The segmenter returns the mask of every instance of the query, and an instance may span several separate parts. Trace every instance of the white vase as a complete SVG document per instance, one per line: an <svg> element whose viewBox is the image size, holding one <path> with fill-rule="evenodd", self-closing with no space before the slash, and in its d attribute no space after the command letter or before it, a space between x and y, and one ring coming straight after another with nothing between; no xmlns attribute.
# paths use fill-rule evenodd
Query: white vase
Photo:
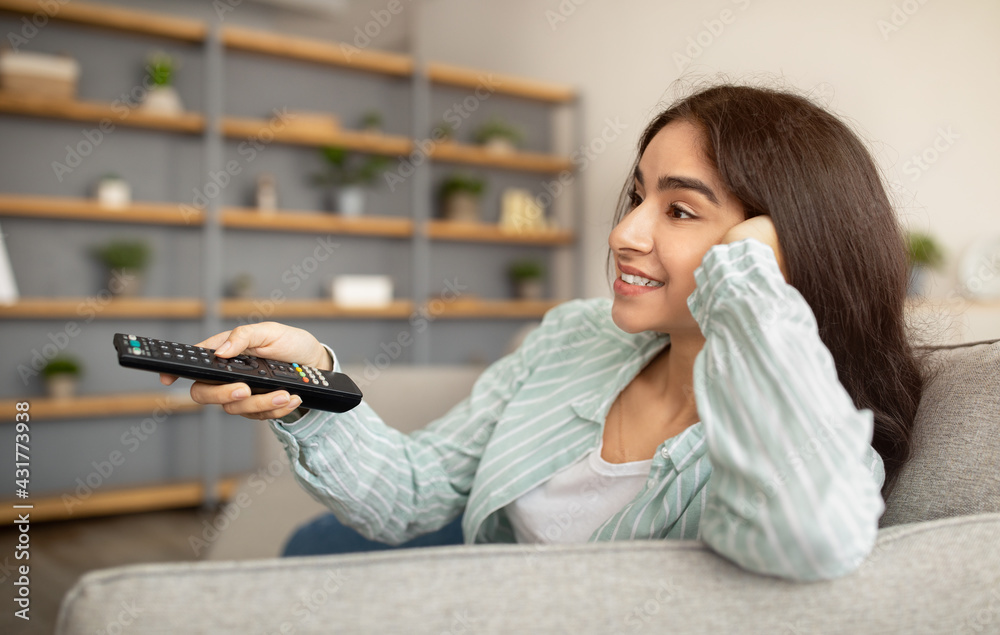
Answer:
<svg viewBox="0 0 1000 635"><path fill-rule="evenodd" d="M134 297L140 295L142 290L144 280L142 272L134 269L113 269L109 272L108 289L114 297Z"/></svg>
<svg viewBox="0 0 1000 635"><path fill-rule="evenodd" d="M69 399L75 396L78 384L78 379L75 375L62 373L53 375L47 378L45 383L47 392L50 398L58 400L62 400Z"/></svg>
<svg viewBox="0 0 1000 635"><path fill-rule="evenodd" d="M143 110L149 112L166 115L179 115L183 113L183 105L177 92L173 86L154 86L146 95L142 105Z"/></svg>
<svg viewBox="0 0 1000 635"><path fill-rule="evenodd" d="M514 143L509 138L500 136L499 136L489 138L485 143L484 148L491 153L505 155L515 153L517 149Z"/></svg>
<svg viewBox="0 0 1000 635"><path fill-rule="evenodd" d="M355 185L338 187L336 199L337 203L335 211L344 216L356 217L363 215L365 204L365 190L363 186Z"/></svg>
<svg viewBox="0 0 1000 635"><path fill-rule="evenodd" d="M446 220L462 222L475 223L480 222L480 215L479 200L477 196L464 192L457 192L447 196L444 202L443 216Z"/></svg>
<svg viewBox="0 0 1000 635"><path fill-rule="evenodd" d="M98 183L97 192L97 198L98 204L102 207L110 209L125 209L131 204L131 193L129 184L122 179L114 178L105 178Z"/></svg>

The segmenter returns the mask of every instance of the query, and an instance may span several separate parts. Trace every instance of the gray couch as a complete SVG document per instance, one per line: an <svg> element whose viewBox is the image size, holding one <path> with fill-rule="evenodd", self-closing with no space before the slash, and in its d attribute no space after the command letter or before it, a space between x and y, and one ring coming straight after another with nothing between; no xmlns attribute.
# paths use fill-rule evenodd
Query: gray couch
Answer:
<svg viewBox="0 0 1000 635"><path fill-rule="evenodd" d="M918 416L915 453L888 502L875 550L856 572L838 580L814 583L793 583L742 571L695 540L563 546L492 545L447 547L308 558L127 566L88 574L64 597L57 633L413 633L592 633L683 632L797 634L814 633L1000 633L1000 341L935 349L925 362L932 372Z"/></svg>

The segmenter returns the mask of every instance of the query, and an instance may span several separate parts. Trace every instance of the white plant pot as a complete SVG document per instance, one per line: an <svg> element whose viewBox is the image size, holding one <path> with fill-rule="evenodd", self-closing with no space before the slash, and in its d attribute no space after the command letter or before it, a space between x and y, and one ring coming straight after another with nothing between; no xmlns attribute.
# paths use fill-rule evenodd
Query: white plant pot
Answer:
<svg viewBox="0 0 1000 635"><path fill-rule="evenodd" d="M176 89L172 86L154 86L146 95L142 105L144 111L167 115L179 115L184 112L182 103Z"/></svg>
<svg viewBox="0 0 1000 635"><path fill-rule="evenodd" d="M50 398L58 400L63 400L72 398L77 393L78 380L77 376L69 374L57 374L47 378L45 383L47 392Z"/></svg>
<svg viewBox="0 0 1000 635"><path fill-rule="evenodd" d="M365 204L365 188L361 186L346 186L338 189L336 197L337 204L335 211L344 216L356 217L363 215Z"/></svg>
<svg viewBox="0 0 1000 635"><path fill-rule="evenodd" d="M121 179L103 179L98 183L97 192L97 198L98 204L102 207L110 209L125 209L131 204L131 194L130 185L125 181Z"/></svg>
<svg viewBox="0 0 1000 635"><path fill-rule="evenodd" d="M517 149L513 142L508 137L490 137L484 145L484 148L491 153L500 154L511 154L515 153Z"/></svg>
<svg viewBox="0 0 1000 635"><path fill-rule="evenodd" d="M144 280L142 272L129 269L111 269L107 287L113 296L118 297L134 297L140 295L142 290Z"/></svg>
<svg viewBox="0 0 1000 635"><path fill-rule="evenodd" d="M480 222L480 210L479 199L474 195L463 192L459 192L448 195L444 202L443 216L446 220L453 221L475 223Z"/></svg>
<svg viewBox="0 0 1000 635"><path fill-rule="evenodd" d="M522 280L515 282L515 295L517 299L530 300L537 300L543 298L544 287L543 282L538 279L531 279L529 280Z"/></svg>

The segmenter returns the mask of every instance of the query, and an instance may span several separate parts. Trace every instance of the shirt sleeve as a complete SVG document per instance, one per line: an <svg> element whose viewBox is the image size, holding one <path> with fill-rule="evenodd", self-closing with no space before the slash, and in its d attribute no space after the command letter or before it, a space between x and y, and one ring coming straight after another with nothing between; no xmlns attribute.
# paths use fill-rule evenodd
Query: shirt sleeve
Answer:
<svg viewBox="0 0 1000 635"><path fill-rule="evenodd" d="M872 449L873 413L857 409L838 379L832 355L820 339L814 315L802 296L783 278L771 248L752 238L711 248L695 273L697 288L687 302L707 341L695 361L694 383L698 408L705 429L712 470L705 509L700 522L700 536L711 548L748 570L799 580L829 579L843 575L858 567L874 546L879 518L884 508L880 490L884 474L881 459Z"/></svg>
<svg viewBox="0 0 1000 635"><path fill-rule="evenodd" d="M331 509L341 522L354 528L369 539L396 545L445 525L463 512L482 454L505 407L523 383L547 335L559 328L558 307L527 337L520 348L491 365L474 384L471 394L446 414L423 429L407 435L385 424L365 401L349 412L338 414L313 410L291 423L271 419L271 427L284 446L297 481L308 493Z"/></svg>

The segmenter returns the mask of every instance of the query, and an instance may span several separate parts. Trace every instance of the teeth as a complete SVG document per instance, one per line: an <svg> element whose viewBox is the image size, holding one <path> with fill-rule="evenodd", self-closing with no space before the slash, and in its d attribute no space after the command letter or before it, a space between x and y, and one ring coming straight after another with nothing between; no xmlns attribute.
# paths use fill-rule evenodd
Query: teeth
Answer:
<svg viewBox="0 0 1000 635"><path fill-rule="evenodd" d="M626 283L641 286L658 287L663 286L664 282L655 281L639 276L622 273L620 278Z"/></svg>

